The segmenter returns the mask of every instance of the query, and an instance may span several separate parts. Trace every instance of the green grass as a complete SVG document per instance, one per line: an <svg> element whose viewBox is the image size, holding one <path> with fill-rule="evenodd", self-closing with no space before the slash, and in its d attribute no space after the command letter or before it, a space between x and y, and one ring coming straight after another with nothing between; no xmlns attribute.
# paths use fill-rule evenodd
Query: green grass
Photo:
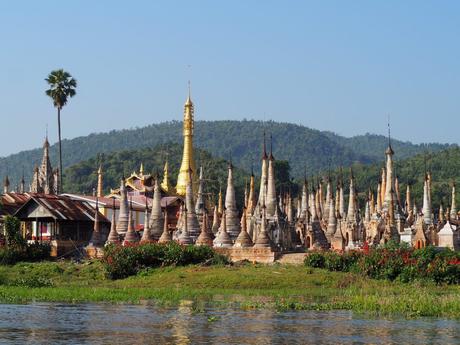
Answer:
<svg viewBox="0 0 460 345"><path fill-rule="evenodd" d="M13 266L0 266L0 303L25 303L33 301L66 302L154 303L176 305L185 300L200 308L205 305L224 306L230 305L243 308L275 308L279 310L321 310L344 309L379 315L402 315L407 317L430 316L460 318L460 286L437 286L431 283L421 282L407 284L365 278L351 273L332 272L300 266L280 265L245 265L228 267L220 266L203 267L199 266L169 267L145 270L136 276L121 280L106 280L102 264L96 260L80 264L65 262L19 263Z"/></svg>

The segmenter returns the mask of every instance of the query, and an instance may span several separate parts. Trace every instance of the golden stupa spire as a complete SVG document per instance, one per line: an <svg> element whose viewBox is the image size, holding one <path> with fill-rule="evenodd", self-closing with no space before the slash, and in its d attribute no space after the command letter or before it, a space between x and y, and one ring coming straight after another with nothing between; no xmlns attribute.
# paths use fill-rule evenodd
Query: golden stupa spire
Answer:
<svg viewBox="0 0 460 345"><path fill-rule="evenodd" d="M100 199L103 195L103 177L102 162L99 166L97 173L98 177L97 184L97 192L96 196Z"/></svg>
<svg viewBox="0 0 460 345"><path fill-rule="evenodd" d="M169 168L168 161L167 159L164 166L163 179L161 184L161 188L167 193L171 192L171 188L169 182Z"/></svg>
<svg viewBox="0 0 460 345"><path fill-rule="evenodd" d="M176 191L178 195L185 196L186 186L189 179L189 169L193 170L191 176L195 176L196 169L194 160L193 155L193 142L194 120L194 106L191 100L190 83L189 81L189 94L184 106L183 134L184 139L183 154L182 161L177 181Z"/></svg>

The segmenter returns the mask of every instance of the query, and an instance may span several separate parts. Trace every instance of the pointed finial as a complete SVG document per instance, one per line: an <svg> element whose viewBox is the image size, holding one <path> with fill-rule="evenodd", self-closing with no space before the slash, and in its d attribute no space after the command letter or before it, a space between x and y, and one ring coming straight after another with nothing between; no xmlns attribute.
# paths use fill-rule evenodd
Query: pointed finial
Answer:
<svg viewBox="0 0 460 345"><path fill-rule="evenodd" d="M388 114L388 147L386 151L384 152L388 155L393 155L394 153L394 152L391 146L391 139L390 122L390 118Z"/></svg>
<svg viewBox="0 0 460 345"><path fill-rule="evenodd" d="M272 134L270 134L270 154L269 159L272 160L274 159L273 152L273 145Z"/></svg>
<svg viewBox="0 0 460 345"><path fill-rule="evenodd" d="M425 150L424 159L424 164L425 178L426 180L427 174L427 153Z"/></svg>
<svg viewBox="0 0 460 345"><path fill-rule="evenodd" d="M391 146L391 133L390 120L390 116L388 113L388 144L390 148Z"/></svg>
<svg viewBox="0 0 460 345"><path fill-rule="evenodd" d="M263 136L263 155L262 159L267 159L266 141L266 132L264 127Z"/></svg>

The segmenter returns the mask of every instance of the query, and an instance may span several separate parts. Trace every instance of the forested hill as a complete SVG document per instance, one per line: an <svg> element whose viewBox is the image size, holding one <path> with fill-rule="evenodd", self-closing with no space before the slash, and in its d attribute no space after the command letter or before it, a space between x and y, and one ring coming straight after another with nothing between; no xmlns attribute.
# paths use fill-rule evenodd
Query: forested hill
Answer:
<svg viewBox="0 0 460 345"><path fill-rule="evenodd" d="M231 156L236 165L249 171L252 163L257 167L261 154L263 130L267 131L267 147L269 134L272 134L274 154L276 158L289 161L292 169L292 175L297 177L302 176L306 165L308 174L313 174L330 167L333 168L340 165L348 166L357 162L365 164L382 161L384 157L384 151L387 141L386 137L366 134L362 136L347 138L328 132L324 132L293 124L273 122L245 121L196 121L195 126L195 146L209 152L215 156L227 159ZM182 142L182 123L178 121L150 125L146 127L92 134L87 136L63 141L63 166L68 167L79 162L96 156L100 153L108 153L122 150L152 147L169 142L178 143ZM28 182L34 165L41 162L42 148L32 150L25 151L0 159L0 178L8 173L13 185L16 184L24 170ZM446 148L450 145L437 144L419 145L393 140L393 144L397 159L405 158L424 150L437 151ZM50 149L53 166L56 166L57 145L53 144Z"/></svg>

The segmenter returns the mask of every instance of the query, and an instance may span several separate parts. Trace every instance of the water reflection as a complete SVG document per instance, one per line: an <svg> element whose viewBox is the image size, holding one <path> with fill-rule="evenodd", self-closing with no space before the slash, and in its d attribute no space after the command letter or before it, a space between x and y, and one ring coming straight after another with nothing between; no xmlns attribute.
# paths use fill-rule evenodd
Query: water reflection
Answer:
<svg viewBox="0 0 460 345"><path fill-rule="evenodd" d="M268 310L255 310L247 311L228 309L205 309L197 312L192 303L184 301L178 308L160 308L150 305L119 305L97 304L72 305L56 304L1 305L0 332L0 344L179 344L355 344L460 344L460 324L455 320L432 319L405 320L399 319L367 319L346 311L322 312L291 312L279 313Z"/></svg>

